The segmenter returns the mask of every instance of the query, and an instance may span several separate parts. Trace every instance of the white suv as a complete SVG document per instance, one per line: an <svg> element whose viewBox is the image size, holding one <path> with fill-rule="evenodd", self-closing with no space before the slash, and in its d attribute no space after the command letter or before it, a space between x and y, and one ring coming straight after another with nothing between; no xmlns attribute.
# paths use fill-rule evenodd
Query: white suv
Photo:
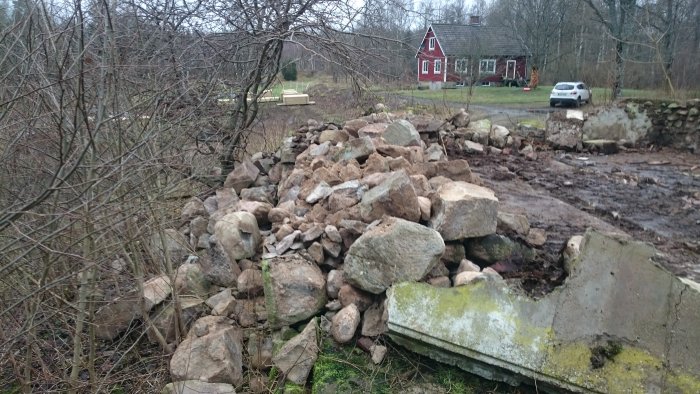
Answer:
<svg viewBox="0 0 700 394"><path fill-rule="evenodd" d="M578 107L584 102L590 103L592 94L589 88L582 82L559 82L554 87L550 95L550 107L555 107L556 103L563 104L569 104Z"/></svg>

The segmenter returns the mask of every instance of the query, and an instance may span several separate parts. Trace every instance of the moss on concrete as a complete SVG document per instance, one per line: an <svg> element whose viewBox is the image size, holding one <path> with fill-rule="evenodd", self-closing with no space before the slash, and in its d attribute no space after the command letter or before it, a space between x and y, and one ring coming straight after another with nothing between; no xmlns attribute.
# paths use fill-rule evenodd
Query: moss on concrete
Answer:
<svg viewBox="0 0 700 394"><path fill-rule="evenodd" d="M584 343L573 343L551 347L548 351L545 364L542 368L542 372L551 376L565 377L571 382L585 388L605 392L616 392L645 393L648 387L646 383L647 379L652 377L661 376L663 367L662 362L645 351L631 346L625 345L617 349L618 353L598 368L593 368L591 361L592 349Z"/></svg>

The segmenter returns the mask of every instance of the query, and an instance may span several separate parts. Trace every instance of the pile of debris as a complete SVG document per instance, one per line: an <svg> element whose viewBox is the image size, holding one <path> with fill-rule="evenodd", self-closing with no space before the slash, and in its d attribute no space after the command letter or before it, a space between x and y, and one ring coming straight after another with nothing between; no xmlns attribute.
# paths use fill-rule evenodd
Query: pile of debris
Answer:
<svg viewBox="0 0 700 394"><path fill-rule="evenodd" d="M387 331L386 290L403 281L423 281L435 287L461 286L475 281L502 282L499 272L525 261L534 261L547 236L542 229L530 228L526 216L499 211L498 198L472 173L466 160L448 160L444 146L474 153L488 144L493 151L521 145L520 139L501 126L485 127L482 121L472 125L464 109L445 122L423 116L402 118L383 111L345 122L343 128L310 120L273 155L259 153L238 165L227 177L223 188L204 200L193 198L182 208L182 227L154 235L152 249L179 265L173 278L164 275L145 282L142 287L98 310L97 336L113 340L136 319L145 319L150 340L177 347L169 364L173 381L163 392L230 392L245 385L250 392L266 392L265 373L245 373L277 368L288 382L304 385L318 355L319 330L325 330L338 344L354 341L369 353L373 362L381 363L387 349L375 340ZM290 327L301 329L290 338Z"/></svg>

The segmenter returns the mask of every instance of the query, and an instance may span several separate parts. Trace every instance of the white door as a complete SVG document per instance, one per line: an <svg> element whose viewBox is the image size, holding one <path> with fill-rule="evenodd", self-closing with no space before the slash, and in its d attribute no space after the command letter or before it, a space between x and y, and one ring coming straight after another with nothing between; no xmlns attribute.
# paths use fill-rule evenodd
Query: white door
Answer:
<svg viewBox="0 0 700 394"><path fill-rule="evenodd" d="M516 64L517 64L516 60L508 60L507 63L506 75L506 79L515 79L516 75Z"/></svg>

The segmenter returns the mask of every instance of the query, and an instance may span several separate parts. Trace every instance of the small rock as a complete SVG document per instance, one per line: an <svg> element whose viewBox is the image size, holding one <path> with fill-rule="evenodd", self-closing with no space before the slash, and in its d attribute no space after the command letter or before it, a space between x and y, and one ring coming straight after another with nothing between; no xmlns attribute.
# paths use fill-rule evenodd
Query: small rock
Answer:
<svg viewBox="0 0 700 394"><path fill-rule="evenodd" d="M476 264L469 260L465 258L466 259L462 259L457 269L457 273L466 272L468 271L479 272L481 271L481 268Z"/></svg>
<svg viewBox="0 0 700 394"><path fill-rule="evenodd" d="M306 326L302 332L285 343L273 357L273 363L280 369L281 373L285 376L287 381L300 385L304 385L309 374L315 363L319 353L318 342L318 325L316 319L312 319Z"/></svg>
<svg viewBox="0 0 700 394"><path fill-rule="evenodd" d="M249 359L250 366L254 369L260 369L260 370L268 368L272 365L272 349L273 345L272 338L252 331L247 343L247 352Z"/></svg>
<svg viewBox="0 0 700 394"><path fill-rule="evenodd" d="M246 269L241 272L237 279L237 288L239 293L247 296L248 298L257 296L263 293L263 281L262 272L257 269Z"/></svg>
<svg viewBox="0 0 700 394"><path fill-rule="evenodd" d="M450 279L446 276L438 276L436 277L428 278L427 283L435 287L448 288L452 286Z"/></svg>
<svg viewBox="0 0 700 394"><path fill-rule="evenodd" d="M319 201L326 198L326 197L330 196L333 190L327 182L321 181L307 197L305 201L310 204L314 204Z"/></svg>
<svg viewBox="0 0 700 394"><path fill-rule="evenodd" d="M371 356L372 362L376 365L380 364L383 360L387 352L387 347L386 347L382 345L378 345L374 344L370 349Z"/></svg>
<svg viewBox="0 0 700 394"><path fill-rule="evenodd" d="M314 242L308 247L307 251L312 258L317 264L321 264L324 260L324 255L323 246L318 242Z"/></svg>
<svg viewBox="0 0 700 394"><path fill-rule="evenodd" d="M325 228L325 233L332 242L341 243L342 243L342 238L339 231L338 230L335 226L331 225L327 225Z"/></svg>
<svg viewBox="0 0 700 394"><path fill-rule="evenodd" d="M327 293L329 298L338 298L339 292L342 286L345 284L344 279L344 272L341 270L330 270L327 277L326 288Z"/></svg>
<svg viewBox="0 0 700 394"><path fill-rule="evenodd" d="M497 227L507 232L511 232L519 235L526 236L530 230L530 226L526 216L521 214L515 214L507 212L499 211L497 215Z"/></svg>
<svg viewBox="0 0 700 394"><path fill-rule="evenodd" d="M484 273L472 271L465 271L457 274L454 278L454 285L455 287L467 284L473 282L477 280L481 280L486 279L486 275Z"/></svg>
<svg viewBox="0 0 700 394"><path fill-rule="evenodd" d="M217 316L222 316L226 317L234 311L236 299L231 295L231 289L226 289L208 298L205 303L212 309L211 314Z"/></svg>
<svg viewBox="0 0 700 394"><path fill-rule="evenodd" d="M339 311L332 319L331 334L336 342L341 343L347 343L354 337L356 330L360 322L360 312L355 304L350 304Z"/></svg>
<svg viewBox="0 0 700 394"><path fill-rule="evenodd" d="M301 231L297 230L288 235L283 238L277 243L276 248L276 252L280 255L284 254L288 250L290 249L292 245L297 239L301 235Z"/></svg>
<svg viewBox="0 0 700 394"><path fill-rule="evenodd" d="M536 246L541 246L545 244L547 237L545 230L536 228L531 228L527 236L526 241L529 245Z"/></svg>
<svg viewBox="0 0 700 394"><path fill-rule="evenodd" d="M371 306L373 301L371 295L348 284L343 284L338 292L338 298L341 303L344 307L351 304L355 304L360 312L367 310Z"/></svg>
<svg viewBox="0 0 700 394"><path fill-rule="evenodd" d="M385 309L384 302L378 302L371 305L364 313L361 332L364 337L377 337L383 334L388 330L387 323L387 317Z"/></svg>

